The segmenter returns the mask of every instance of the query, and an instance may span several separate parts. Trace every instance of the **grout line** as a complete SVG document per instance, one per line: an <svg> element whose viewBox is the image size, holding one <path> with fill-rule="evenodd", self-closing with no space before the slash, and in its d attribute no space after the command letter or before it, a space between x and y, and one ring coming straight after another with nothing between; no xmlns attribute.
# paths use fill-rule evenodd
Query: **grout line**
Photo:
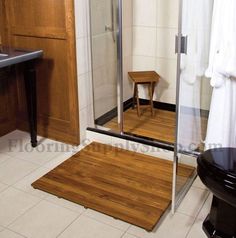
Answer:
<svg viewBox="0 0 236 238"><path fill-rule="evenodd" d="M27 238L26 236L13 230L9 228L5 228L4 230L0 232L0 233L4 231L5 230L7 230L18 235L22 237Z"/></svg>
<svg viewBox="0 0 236 238"><path fill-rule="evenodd" d="M131 225L132 224L130 224L126 222L125 223L129 224L129 226L126 230L125 228L125 231L124 230L113 225L107 223L91 216L84 214L85 217L86 215L86 217L96 221L100 223L104 224L111 227L123 232L125 232L129 229ZM100 212L97 213L100 213L113 219L116 220L123 222L125 222L118 219L115 219L114 217L104 214ZM90 210L92 210L91 208ZM95 212L97 212L96 210Z"/></svg>
<svg viewBox="0 0 236 238"><path fill-rule="evenodd" d="M11 222L7 225L7 229L11 229L9 227L16 221L21 217L23 216L29 211L35 207L40 203L42 202L42 199L39 199L39 201L31 207L29 208L19 216L16 218ZM29 193L23 192L27 194Z"/></svg>
<svg viewBox="0 0 236 238"><path fill-rule="evenodd" d="M74 220L70 222L71 223L67 225L56 237L57 238L63 234L73 223L81 217L83 212L77 216Z"/></svg>
<svg viewBox="0 0 236 238"><path fill-rule="evenodd" d="M208 197L207 195L200 209L199 210L199 211L196 216L193 223L185 237L186 238L188 238L188 236L190 233L190 232L197 220L198 216L202 210L207 200L210 195L210 193L208 193Z"/></svg>
<svg viewBox="0 0 236 238"><path fill-rule="evenodd" d="M127 234L127 235L131 235L128 233L128 231L131 227L133 225L130 224L129 226L121 237L122 238ZM135 235L134 237L136 237ZM138 237L137 236L137 238L138 238Z"/></svg>

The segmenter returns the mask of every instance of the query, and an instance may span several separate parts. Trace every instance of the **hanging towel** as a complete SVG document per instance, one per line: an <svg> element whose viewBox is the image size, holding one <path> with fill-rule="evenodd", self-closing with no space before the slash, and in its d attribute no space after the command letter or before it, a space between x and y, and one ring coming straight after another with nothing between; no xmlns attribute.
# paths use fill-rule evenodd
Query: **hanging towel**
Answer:
<svg viewBox="0 0 236 238"><path fill-rule="evenodd" d="M236 0L214 0L214 7L212 23L211 43L210 52L209 65L205 73L206 77L211 78L211 86L216 88L220 87L225 83L225 79L232 76L236 76L236 29Z"/></svg>
<svg viewBox="0 0 236 238"><path fill-rule="evenodd" d="M190 84L194 84L196 80L200 77L204 76L208 63L209 54L210 36L209 32L211 27L212 14L213 4L213 0L184 0L183 3L182 34L188 37L187 55L183 54L181 57L181 77L185 82Z"/></svg>
<svg viewBox="0 0 236 238"><path fill-rule="evenodd" d="M211 84L213 87L213 91L209 117L208 122L206 141L205 145L205 149L208 149L216 147L236 147L236 78L235 80L236 72L236 6L236 0L214 0L214 6L212 24L212 31L209 64L206 74L207 77L211 78Z"/></svg>

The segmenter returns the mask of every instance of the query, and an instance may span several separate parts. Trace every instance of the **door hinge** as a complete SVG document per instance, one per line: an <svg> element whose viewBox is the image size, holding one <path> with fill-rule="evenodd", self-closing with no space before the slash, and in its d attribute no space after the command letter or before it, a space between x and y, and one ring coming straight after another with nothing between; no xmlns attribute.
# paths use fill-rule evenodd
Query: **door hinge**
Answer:
<svg viewBox="0 0 236 238"><path fill-rule="evenodd" d="M179 53L179 52L182 54L187 54L188 40L188 36L181 36L180 39L177 35L176 37L175 42L175 53ZM180 52L179 50L179 45L180 47ZM180 40L180 45L179 42L179 38Z"/></svg>

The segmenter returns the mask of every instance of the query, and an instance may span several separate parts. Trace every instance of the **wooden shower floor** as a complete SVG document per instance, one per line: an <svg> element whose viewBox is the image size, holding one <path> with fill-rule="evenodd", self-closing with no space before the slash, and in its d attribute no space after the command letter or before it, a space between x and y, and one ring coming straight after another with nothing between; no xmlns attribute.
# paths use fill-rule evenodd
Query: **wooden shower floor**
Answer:
<svg viewBox="0 0 236 238"><path fill-rule="evenodd" d="M157 109L154 110L155 114L151 117L150 110L146 109L142 110L142 114L139 118L137 115L137 111L131 108L124 112L124 132L150 138L161 141L174 144L175 140L175 129L176 125L175 123L176 119L175 116L176 116L175 112ZM119 127L117 123L117 118L115 118L110 121L103 126L109 128L114 131L119 131Z"/></svg>
<svg viewBox="0 0 236 238"><path fill-rule="evenodd" d="M176 116L175 112L158 109L154 109L155 114L152 117L149 109L142 110L142 115L138 118L136 109L131 108L124 112L124 132L126 133L135 135L173 144L175 143ZM185 130L182 134L183 137L186 133L186 138L181 138L181 142L184 142L185 139L187 144L193 139L188 137L187 138L188 134L197 134L200 132L194 131L197 129L191 125L196 122L196 115L186 114L181 113L181 117L185 124ZM207 127L207 123L208 119L204 116L200 117L201 125L201 129L200 127L202 139L204 139L206 135ZM110 121L103 126L115 131L119 132L119 126L117 122L117 118L115 118ZM198 151L203 151L204 147L203 142L198 145Z"/></svg>
<svg viewBox="0 0 236 238"><path fill-rule="evenodd" d="M130 223L148 230L152 230L168 207L171 201L172 177L172 162L117 148L111 146L98 143L93 143L54 169L32 184L34 188L39 189L103 213ZM192 174L194 170L191 166L179 165L178 175L181 176L182 186Z"/></svg>

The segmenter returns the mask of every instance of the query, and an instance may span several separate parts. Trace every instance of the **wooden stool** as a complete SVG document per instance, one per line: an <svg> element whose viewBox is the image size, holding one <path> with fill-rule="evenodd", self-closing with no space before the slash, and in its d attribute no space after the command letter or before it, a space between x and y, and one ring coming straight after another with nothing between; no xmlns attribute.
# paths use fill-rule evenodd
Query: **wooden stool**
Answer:
<svg viewBox="0 0 236 238"><path fill-rule="evenodd" d="M129 77L133 80L134 84L133 104L133 109L136 101L137 107L137 113L139 117L140 115L140 106L138 89L138 85L141 84L146 84L148 85L150 101L151 114L154 115L153 104L153 96L156 84L159 82L160 78L160 76L154 71L138 71L134 72L128 72Z"/></svg>

